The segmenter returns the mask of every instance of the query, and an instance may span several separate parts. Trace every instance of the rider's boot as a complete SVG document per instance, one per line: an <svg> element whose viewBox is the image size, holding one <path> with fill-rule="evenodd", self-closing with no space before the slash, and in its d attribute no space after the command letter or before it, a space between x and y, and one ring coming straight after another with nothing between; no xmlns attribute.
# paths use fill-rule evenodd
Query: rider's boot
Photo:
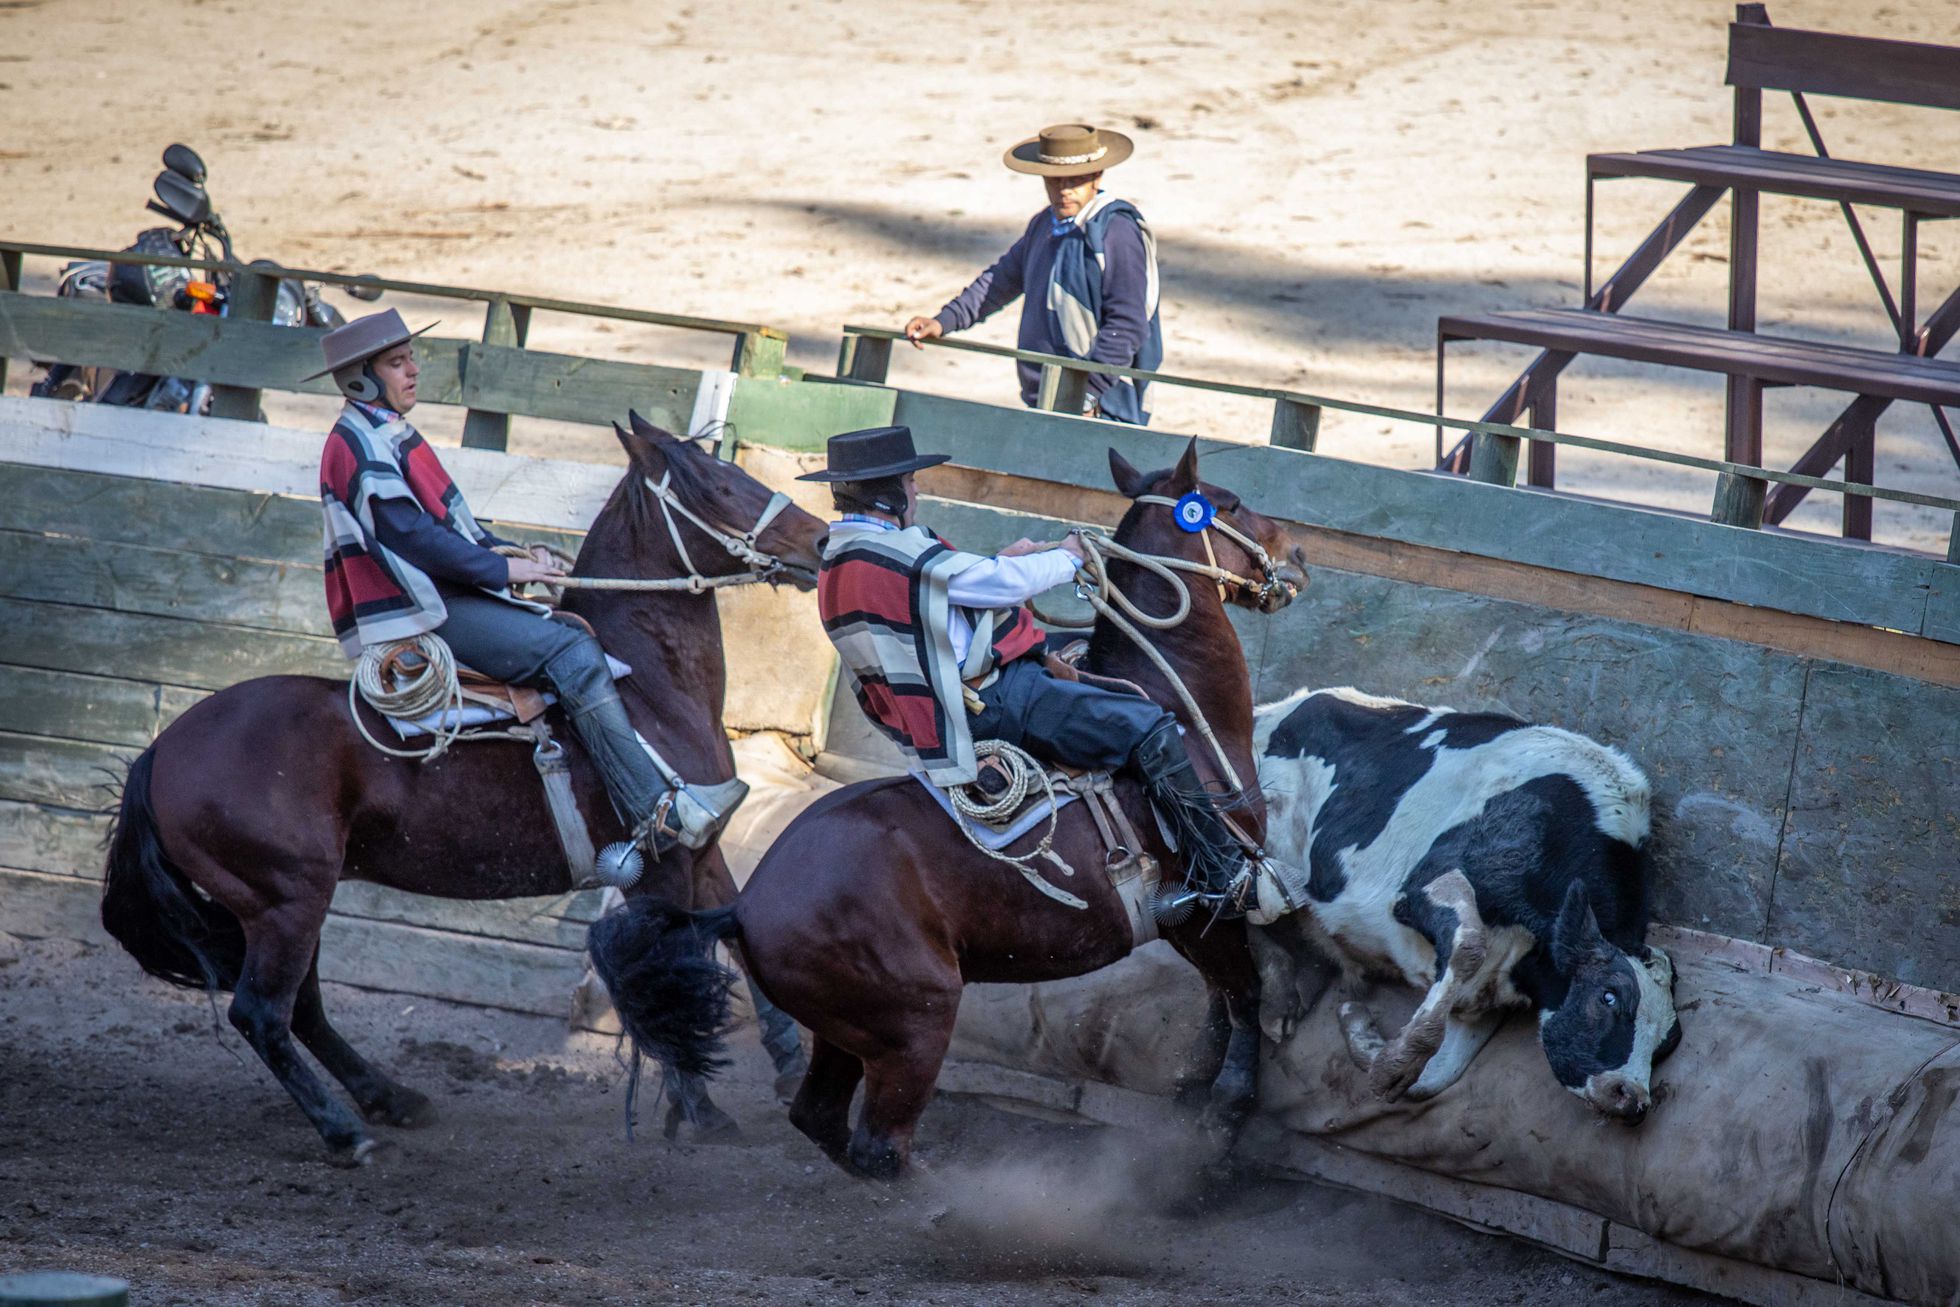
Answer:
<svg viewBox="0 0 1960 1307"><path fill-rule="evenodd" d="M629 720L598 642L587 636L546 663L546 675L557 690L570 723L600 773L618 816L632 831L632 845L656 860L678 846L698 850L712 843L750 790L739 778L716 784L670 783L655 764ZM619 859L602 856L595 882L626 888L638 879L639 866L621 867Z"/></svg>
<svg viewBox="0 0 1960 1307"><path fill-rule="evenodd" d="M1232 834L1221 817L1217 799L1207 790L1193 767L1175 722L1165 721L1136 747L1130 761L1141 776L1153 807L1174 835L1185 866L1187 887L1217 916L1242 916L1253 872L1241 843Z"/></svg>

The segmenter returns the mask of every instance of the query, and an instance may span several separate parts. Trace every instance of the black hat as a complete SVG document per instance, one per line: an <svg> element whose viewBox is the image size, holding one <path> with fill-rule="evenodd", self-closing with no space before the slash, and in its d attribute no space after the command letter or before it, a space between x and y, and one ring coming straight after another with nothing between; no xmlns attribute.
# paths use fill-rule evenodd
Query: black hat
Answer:
<svg viewBox="0 0 1960 1307"><path fill-rule="evenodd" d="M950 454L917 455L909 426L887 426L843 433L830 438L827 443L827 466L824 470L801 475L798 480L821 482L863 481L891 477L949 461Z"/></svg>

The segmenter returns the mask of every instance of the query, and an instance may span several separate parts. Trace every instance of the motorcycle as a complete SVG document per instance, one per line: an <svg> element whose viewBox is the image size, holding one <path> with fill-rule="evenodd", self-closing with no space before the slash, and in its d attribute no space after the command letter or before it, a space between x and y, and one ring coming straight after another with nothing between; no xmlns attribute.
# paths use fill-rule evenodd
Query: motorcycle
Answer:
<svg viewBox="0 0 1960 1307"><path fill-rule="evenodd" d="M96 300L226 317L231 301L230 274L210 270L89 260L65 265L57 287L57 297ZM163 152L164 169L153 182L154 197L144 207L179 224L144 230L124 253L234 261L232 241L205 188L206 166L195 151L179 142ZM210 409L211 384L183 378L126 372L111 368L55 363L29 390L33 396L203 415ZM289 277L278 281L271 321L277 325L331 328L345 324L344 315L321 297L320 288ZM360 285L345 288L355 299L371 302L381 297L380 288ZM256 260L250 268L276 266Z"/></svg>

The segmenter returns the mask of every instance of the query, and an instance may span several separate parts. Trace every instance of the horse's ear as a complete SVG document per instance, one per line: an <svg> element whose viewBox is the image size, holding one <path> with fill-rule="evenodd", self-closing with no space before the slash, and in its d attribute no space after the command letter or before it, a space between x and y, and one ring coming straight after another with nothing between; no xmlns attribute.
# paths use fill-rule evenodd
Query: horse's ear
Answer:
<svg viewBox="0 0 1960 1307"><path fill-rule="evenodd" d="M645 475L657 476L665 470L664 459L656 441L642 433L638 428L647 424L635 413L629 414L635 425L635 430L631 432L623 428L615 421L612 425L616 437L629 458L629 462ZM648 426L650 430L659 434L659 429Z"/></svg>
<svg viewBox="0 0 1960 1307"><path fill-rule="evenodd" d="M672 440L676 438L673 434L643 418L636 410L629 410L629 420L634 433L644 439L655 443Z"/></svg>
<svg viewBox="0 0 1960 1307"><path fill-rule="evenodd" d="M1200 482L1198 463L1199 456L1197 438L1193 436L1173 472L1170 485L1166 493L1173 497L1198 489Z"/></svg>
<svg viewBox="0 0 1960 1307"><path fill-rule="evenodd" d="M1134 499L1147 491L1146 478L1123 456L1113 446L1108 449L1110 469L1115 486L1126 497Z"/></svg>

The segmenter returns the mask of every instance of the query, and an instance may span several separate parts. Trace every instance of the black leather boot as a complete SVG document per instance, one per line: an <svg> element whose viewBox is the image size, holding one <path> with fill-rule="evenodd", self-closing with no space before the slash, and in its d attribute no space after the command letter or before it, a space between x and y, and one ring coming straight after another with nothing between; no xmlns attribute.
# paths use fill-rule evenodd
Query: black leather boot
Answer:
<svg viewBox="0 0 1960 1307"><path fill-rule="evenodd" d="M1154 730L1134 751L1130 760L1141 776L1154 807L1175 836L1185 869L1187 886L1204 896L1206 904L1229 916L1240 914L1234 900L1240 897L1250 871L1244 851L1221 819L1217 799L1205 789L1193 766L1175 722L1167 721Z"/></svg>

